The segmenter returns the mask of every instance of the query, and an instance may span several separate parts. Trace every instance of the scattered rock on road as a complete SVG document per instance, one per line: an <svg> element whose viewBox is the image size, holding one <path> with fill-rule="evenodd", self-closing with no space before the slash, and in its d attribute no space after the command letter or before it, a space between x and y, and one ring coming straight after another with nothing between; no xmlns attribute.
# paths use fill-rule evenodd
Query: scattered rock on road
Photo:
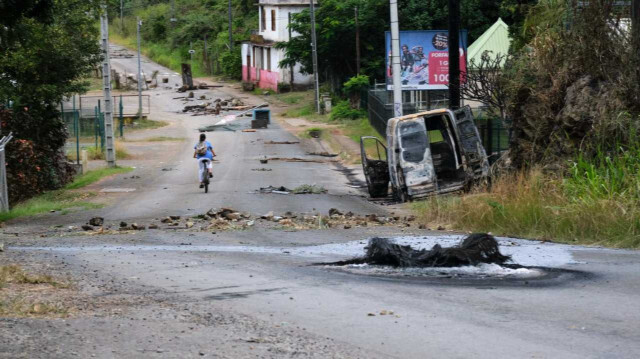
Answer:
<svg viewBox="0 0 640 359"><path fill-rule="evenodd" d="M89 225L94 226L102 226L104 223L104 218L100 217L94 217L89 220Z"/></svg>

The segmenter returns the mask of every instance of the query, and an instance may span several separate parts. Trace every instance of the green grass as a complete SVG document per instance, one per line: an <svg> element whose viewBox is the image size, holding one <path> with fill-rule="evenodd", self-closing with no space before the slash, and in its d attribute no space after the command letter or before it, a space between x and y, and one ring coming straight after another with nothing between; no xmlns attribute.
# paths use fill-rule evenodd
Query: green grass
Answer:
<svg viewBox="0 0 640 359"><path fill-rule="evenodd" d="M124 131L133 131L155 129L163 127L168 125L168 123L164 121L151 120L145 117L141 119L134 119L131 126L127 127Z"/></svg>
<svg viewBox="0 0 640 359"><path fill-rule="evenodd" d="M87 151L89 160L104 160L106 156L105 157L105 153L98 148L93 146L85 148ZM133 157L119 141L116 141L116 160L130 159Z"/></svg>
<svg viewBox="0 0 640 359"><path fill-rule="evenodd" d="M90 193L85 193L81 194L62 191L51 191L38 196L16 205L8 212L0 213L0 222L2 222L21 217L31 216L52 211L60 211L75 208L87 209L100 208L102 205L86 202L84 200L95 195Z"/></svg>
<svg viewBox="0 0 640 359"><path fill-rule="evenodd" d="M117 174L128 173L134 169L130 167L116 167L114 168L104 168L86 172L86 173L76 178L72 183L67 185L65 189L69 190L74 189L78 189L94 183L103 178Z"/></svg>
<svg viewBox="0 0 640 359"><path fill-rule="evenodd" d="M439 225L454 229L478 232L490 232L497 235L539 239L578 244L599 245L622 248L640 248L640 178L638 170L624 160L619 159L602 162L586 162L564 178L554 177L536 170L503 176L495 180L489 192L481 189L473 193L461 196L449 196L435 197L412 205L421 222L431 227ZM636 157L635 164L640 163L640 157ZM625 184L617 182L624 177Z"/></svg>
<svg viewBox="0 0 640 359"><path fill-rule="evenodd" d="M253 94L260 96L265 95L265 93L269 95L274 95L277 93L273 90L269 89L256 88L253 90Z"/></svg>
<svg viewBox="0 0 640 359"><path fill-rule="evenodd" d="M46 192L42 194L14 206L10 211L6 212L0 213L0 222L22 217L31 216L52 211L63 211L63 214L75 208L88 209L93 209L102 207L102 205L84 201L87 199L95 196L95 193L89 192L80 193L69 191L84 187L97 181L105 177L117 174L126 173L134 169L127 167L117 167L115 168L105 168L88 172L78 177L71 183L61 190Z"/></svg>
<svg viewBox="0 0 640 359"><path fill-rule="evenodd" d="M292 105L298 104L305 100L307 96L303 93L295 92L290 92L288 93L277 94L273 96L277 98L277 99L287 104Z"/></svg>

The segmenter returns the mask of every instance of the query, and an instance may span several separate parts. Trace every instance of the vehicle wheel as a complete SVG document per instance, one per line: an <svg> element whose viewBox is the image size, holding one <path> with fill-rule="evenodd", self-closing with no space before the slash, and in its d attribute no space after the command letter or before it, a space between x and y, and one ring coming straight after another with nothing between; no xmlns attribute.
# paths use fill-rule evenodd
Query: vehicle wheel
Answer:
<svg viewBox="0 0 640 359"><path fill-rule="evenodd" d="M208 193L208 189L209 185L208 183L205 183L204 186L205 193Z"/></svg>

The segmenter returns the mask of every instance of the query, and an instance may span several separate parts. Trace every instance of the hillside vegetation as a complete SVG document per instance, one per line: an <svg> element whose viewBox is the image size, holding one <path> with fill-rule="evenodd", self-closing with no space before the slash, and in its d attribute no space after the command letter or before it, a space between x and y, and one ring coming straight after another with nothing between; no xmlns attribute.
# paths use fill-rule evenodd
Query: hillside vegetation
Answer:
<svg viewBox="0 0 640 359"><path fill-rule="evenodd" d="M193 75L197 77L217 74L239 79L241 75L240 43L248 39L252 30L257 29L257 9L252 0L232 0L232 24L233 50L229 49L228 26L228 0L176 0L172 11L171 1L141 0L125 1L124 18L120 19L119 1L110 1L110 38L113 42L136 49L136 17L142 19L141 34L142 52L154 61L175 71L180 71L180 63L191 63L190 49L194 50L192 66ZM205 53L205 37L208 45ZM172 12L176 21L172 22Z"/></svg>

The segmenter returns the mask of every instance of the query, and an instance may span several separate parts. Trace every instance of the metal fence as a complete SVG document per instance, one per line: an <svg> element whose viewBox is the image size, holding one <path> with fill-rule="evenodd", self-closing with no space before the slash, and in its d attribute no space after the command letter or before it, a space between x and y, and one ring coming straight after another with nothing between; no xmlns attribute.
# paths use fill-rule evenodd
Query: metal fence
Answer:
<svg viewBox="0 0 640 359"><path fill-rule="evenodd" d="M0 139L0 212L4 212L9 211L8 190L7 180L6 173L5 150L6 145L12 138L12 133L8 134L10 135L4 136Z"/></svg>
<svg viewBox="0 0 640 359"><path fill-rule="evenodd" d="M388 119L394 118L392 92L387 90L385 84L378 84L366 92L366 100L362 100L363 108L367 108L369 121L374 128L384 137L386 137L386 127ZM500 153L508 149L508 133L499 119L491 117L483 107L474 113L481 138L483 144L491 162L495 161ZM429 110L448 107L448 93L445 89L435 91L403 91L403 114L406 115Z"/></svg>
<svg viewBox="0 0 640 359"><path fill-rule="evenodd" d="M80 117L83 118L95 117L95 108L104 103L104 96L75 96L62 103L65 109L70 109L73 107L80 112ZM139 102L138 95L121 95L117 96L113 96L112 102L113 104L113 114L119 113L120 109L120 104L122 101L122 113L124 117L130 117L137 116L139 111ZM150 95L142 95L142 116L150 114Z"/></svg>
<svg viewBox="0 0 640 359"><path fill-rule="evenodd" d="M103 97L99 96L75 96L61 103L61 110L62 118L65 123L69 136L65 145L65 151L70 159L80 163L80 153L82 149L92 148L96 151L104 152L105 140ZM114 127L116 131L115 135L124 136L126 118L138 117L138 95L113 96ZM150 111L150 95L143 95L142 115L148 115Z"/></svg>

